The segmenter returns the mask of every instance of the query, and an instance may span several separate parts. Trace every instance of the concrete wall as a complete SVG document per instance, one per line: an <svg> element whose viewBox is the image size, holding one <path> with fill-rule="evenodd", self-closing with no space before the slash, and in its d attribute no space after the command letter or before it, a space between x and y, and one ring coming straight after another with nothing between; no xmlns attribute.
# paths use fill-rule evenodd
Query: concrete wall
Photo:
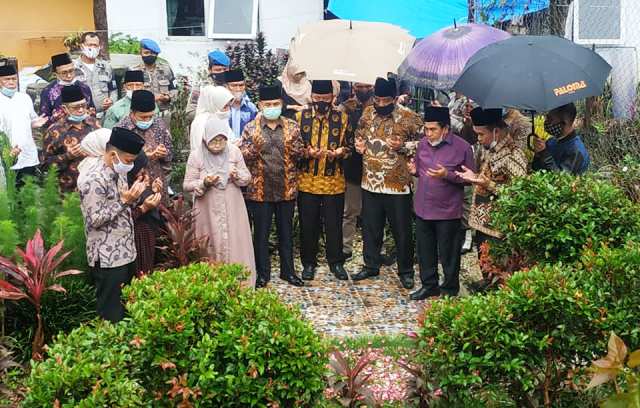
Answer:
<svg viewBox="0 0 640 408"><path fill-rule="evenodd" d="M236 41L213 40L205 37L169 37L167 31L166 0L107 0L107 13L110 33L120 32L139 38L147 37L156 40L162 49L161 57L169 61L177 73L188 75L201 70L206 64L206 56L210 50L217 48L224 49L229 44ZM306 23L323 19L323 0L259 0L259 31L264 32L270 48L288 48L290 39L294 36L298 27ZM203 0L208 10L209 0Z"/></svg>
<svg viewBox="0 0 640 408"><path fill-rule="evenodd" d="M637 28L640 24L640 3L636 0L622 0L622 18L621 25L623 33L623 44L610 45L602 44L595 45L595 51L600 55L612 66L611 77L611 82L613 101L613 113L616 118L630 118L639 113L635 111L635 101L637 97L637 87L640 80L640 67L638 59L638 51L640 47L640 32ZM574 12L574 5L581 0L576 0L570 5L566 26L566 39L574 40L574 14L576 19L578 14Z"/></svg>
<svg viewBox="0 0 640 408"><path fill-rule="evenodd" d="M0 54L17 57L21 67L33 65L43 65L49 62L51 55L66 51L62 43L67 35L80 31L94 30L92 0L3 0L0 13L3 17L0 27Z"/></svg>

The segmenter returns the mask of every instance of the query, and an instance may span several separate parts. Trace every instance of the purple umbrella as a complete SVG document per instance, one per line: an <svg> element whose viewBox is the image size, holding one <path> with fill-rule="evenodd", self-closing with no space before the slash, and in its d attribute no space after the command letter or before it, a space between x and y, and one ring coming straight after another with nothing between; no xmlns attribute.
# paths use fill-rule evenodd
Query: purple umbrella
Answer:
<svg viewBox="0 0 640 408"><path fill-rule="evenodd" d="M420 41L413 49L399 68L398 75L400 79L405 80L416 86L444 90L450 90L462 72L468 60L479 50L488 45L511 37L510 33L482 24L471 24L457 25L454 22L454 26L445 28Z"/></svg>

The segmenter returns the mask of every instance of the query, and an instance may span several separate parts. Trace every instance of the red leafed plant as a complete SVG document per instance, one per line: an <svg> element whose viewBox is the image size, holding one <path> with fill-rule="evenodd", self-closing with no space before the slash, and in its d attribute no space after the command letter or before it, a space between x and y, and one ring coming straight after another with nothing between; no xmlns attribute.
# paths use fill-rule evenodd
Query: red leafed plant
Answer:
<svg viewBox="0 0 640 408"><path fill-rule="evenodd" d="M341 405L350 408L358 407L363 403L370 407L375 407L376 405L372 392L368 387L367 383L372 374L366 374L365 369L374 362L368 349L361 354L352 366L348 358L341 351L335 350L332 354L329 363L335 373L330 379L330 384Z"/></svg>
<svg viewBox="0 0 640 408"><path fill-rule="evenodd" d="M479 263L482 273L488 284L487 289L496 287L504 284L508 278L518 271L527 270L529 267L525 261L525 257L517 254L514 254L505 259L498 260L494 260L491 254L491 246L489 242L485 242L480 245Z"/></svg>
<svg viewBox="0 0 640 408"><path fill-rule="evenodd" d="M25 299L34 305L36 313L37 325L32 345L32 358L38 360L42 358L42 351L44 343L44 333L41 312L41 300L44 293L50 290L60 292L66 292L60 284L56 283L61 277L79 274L83 271L75 270L68 270L60 272L55 272L61 263L69 256L71 252L60 253L63 247L63 240L48 250L45 249L43 240L40 230L37 230L33 238L27 242L25 251L16 247L16 254L22 259L22 263L15 263L5 257L0 257L0 271L8 275L8 280L0 279L0 299L17 301Z"/></svg>
<svg viewBox="0 0 640 408"><path fill-rule="evenodd" d="M160 210L165 219L163 243L159 248L164 251L165 259L161 266L167 268L175 268L185 266L202 259L201 255L208 241L208 237L197 237L195 227L195 210L188 207L182 195L172 201L173 203L170 209L160 205Z"/></svg>

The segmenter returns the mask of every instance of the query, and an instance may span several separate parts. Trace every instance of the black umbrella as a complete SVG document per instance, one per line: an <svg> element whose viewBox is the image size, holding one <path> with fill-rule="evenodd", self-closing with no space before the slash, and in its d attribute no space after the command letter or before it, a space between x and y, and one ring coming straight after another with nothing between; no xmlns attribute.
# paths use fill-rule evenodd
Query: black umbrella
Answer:
<svg viewBox="0 0 640 408"><path fill-rule="evenodd" d="M472 99L484 108L513 108L532 111L545 112L580 99L601 94L611 69L610 65L596 53L589 49L575 44L563 38L552 36L517 36L487 46L478 51L467 63L463 72L454 86L455 90Z"/></svg>

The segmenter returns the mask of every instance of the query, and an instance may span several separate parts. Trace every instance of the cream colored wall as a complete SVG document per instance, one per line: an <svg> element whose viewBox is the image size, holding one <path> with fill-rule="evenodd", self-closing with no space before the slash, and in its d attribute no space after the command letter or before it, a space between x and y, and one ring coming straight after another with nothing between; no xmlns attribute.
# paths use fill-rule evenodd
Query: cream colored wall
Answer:
<svg viewBox="0 0 640 408"><path fill-rule="evenodd" d="M93 0L2 0L3 5L1 13L3 17L0 27L0 54L17 57L21 67L47 64L51 55L66 51L62 40L69 34L80 31L94 30L93 15Z"/></svg>

